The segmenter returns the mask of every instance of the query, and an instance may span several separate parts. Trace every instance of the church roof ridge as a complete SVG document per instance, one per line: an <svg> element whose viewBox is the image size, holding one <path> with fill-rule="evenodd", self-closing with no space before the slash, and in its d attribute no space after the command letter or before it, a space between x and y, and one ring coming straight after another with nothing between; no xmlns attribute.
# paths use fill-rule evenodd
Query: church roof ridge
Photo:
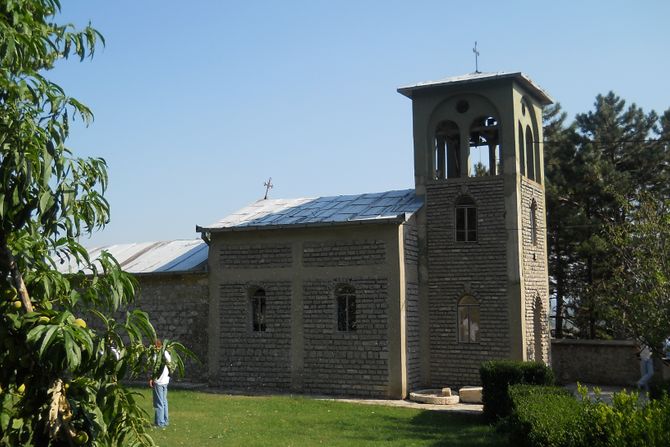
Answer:
<svg viewBox="0 0 670 447"><path fill-rule="evenodd" d="M265 199L259 200L235 212L212 224L202 227L196 226L198 232L227 231L288 227L356 223L379 223L383 221L403 221L420 209L423 204L421 198L417 197L414 189L408 189L370 193L290 199Z"/></svg>
<svg viewBox="0 0 670 447"><path fill-rule="evenodd" d="M415 91L420 90L450 85L472 83L496 79L514 79L530 90L533 95L544 105L548 105L554 102L552 98L537 84L527 75L522 72L476 72L463 75L453 76L438 80L421 82L400 87L396 90L403 95L411 99Z"/></svg>

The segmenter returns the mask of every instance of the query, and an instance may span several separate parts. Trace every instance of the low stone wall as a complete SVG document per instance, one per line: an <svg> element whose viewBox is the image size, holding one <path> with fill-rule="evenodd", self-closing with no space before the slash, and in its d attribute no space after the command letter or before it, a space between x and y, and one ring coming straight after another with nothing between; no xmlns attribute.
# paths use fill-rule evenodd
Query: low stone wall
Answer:
<svg viewBox="0 0 670 447"><path fill-rule="evenodd" d="M613 385L628 386L635 385L640 376L639 361L637 357L637 347L635 341L609 340L588 340L554 339L551 345L552 367L555 372L557 380L561 383L571 383L576 382L603 385Z"/></svg>

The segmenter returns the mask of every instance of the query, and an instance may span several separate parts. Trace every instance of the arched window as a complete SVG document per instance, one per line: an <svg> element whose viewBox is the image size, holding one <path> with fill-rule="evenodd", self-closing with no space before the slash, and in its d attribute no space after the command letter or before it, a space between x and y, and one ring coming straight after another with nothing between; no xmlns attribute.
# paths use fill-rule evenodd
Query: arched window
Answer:
<svg viewBox="0 0 670 447"><path fill-rule="evenodd" d="M490 116L482 116L475 119L471 124L469 137L470 151L470 159L472 162L472 167L469 176L474 176L495 175L499 174L499 164L501 160L500 154L499 137L499 124L497 118Z"/></svg>
<svg viewBox="0 0 670 447"><path fill-rule="evenodd" d="M464 343L474 343L479 342L480 318L480 313L479 304L474 297L467 295L458 300L458 332L459 342Z"/></svg>
<svg viewBox="0 0 670 447"><path fill-rule="evenodd" d="M533 245L537 245L537 202L533 198L530 208L530 220L531 240Z"/></svg>
<svg viewBox="0 0 670 447"><path fill-rule="evenodd" d="M475 202L469 197L464 196L457 200L455 208L456 231L455 236L456 241L461 242L477 242L477 210Z"/></svg>
<svg viewBox="0 0 670 447"><path fill-rule="evenodd" d="M434 178L438 180L442 179L459 177L461 173L460 138L460 132L457 124L452 121L443 121L438 124L435 133L435 143Z"/></svg>
<svg viewBox="0 0 670 447"><path fill-rule="evenodd" d="M522 125L519 121L518 126L519 152L520 164L520 175L526 175L526 167L524 143L524 134Z"/></svg>
<svg viewBox="0 0 670 447"><path fill-rule="evenodd" d="M526 126L526 140L525 144L526 154L527 177L533 180L536 178L535 172L536 168L536 164L534 158L534 148L533 135L530 126Z"/></svg>
<svg viewBox="0 0 670 447"><path fill-rule="evenodd" d="M348 332L356 330L356 299L354 286L346 285L340 285L335 289L335 294L337 306L337 325L338 331Z"/></svg>
<svg viewBox="0 0 670 447"><path fill-rule="evenodd" d="M266 331L266 295L265 290L261 288L256 288L251 296L252 325L252 330L255 332L262 332Z"/></svg>

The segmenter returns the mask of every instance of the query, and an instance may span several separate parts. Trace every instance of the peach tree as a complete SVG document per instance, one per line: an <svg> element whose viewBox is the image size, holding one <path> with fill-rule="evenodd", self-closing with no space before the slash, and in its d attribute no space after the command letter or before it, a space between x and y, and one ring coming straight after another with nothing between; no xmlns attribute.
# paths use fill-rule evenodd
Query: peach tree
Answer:
<svg viewBox="0 0 670 447"><path fill-rule="evenodd" d="M79 158L65 145L71 122L77 119L89 124L93 112L45 76L59 61L72 58L83 60L93 56L96 46L105 43L101 34L90 26L80 29L54 22L61 8L59 0L2 0L0 8L0 446L32 445L65 446L80 445L111 446L154 445L147 431L146 414L138 407L135 394L122 385L120 379L145 378L151 369L152 359L161 358L148 347L156 336L147 315L139 310L119 313L135 296L135 283L108 254L93 261L78 242L79 238L105 226L109 219L109 205L103 195L107 186L107 166L102 158ZM183 347L177 343L167 344L180 370L183 366L179 352ZM76 266L75 272L66 274L58 268L64 263Z"/></svg>

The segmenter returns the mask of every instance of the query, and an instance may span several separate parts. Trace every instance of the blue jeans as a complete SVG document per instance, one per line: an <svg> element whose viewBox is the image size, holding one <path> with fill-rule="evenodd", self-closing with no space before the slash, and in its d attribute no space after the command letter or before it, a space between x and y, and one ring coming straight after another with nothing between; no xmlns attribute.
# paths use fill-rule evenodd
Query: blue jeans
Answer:
<svg viewBox="0 0 670 447"><path fill-rule="evenodd" d="M154 384L153 389L153 404L155 412L155 425L159 427L164 427L169 425L168 409L167 392L167 385L162 385Z"/></svg>
<svg viewBox="0 0 670 447"><path fill-rule="evenodd" d="M638 381L637 386L645 391L649 391L648 383L652 377L654 373L653 362L652 358L647 360L642 360L640 365L641 373L641 379Z"/></svg>

